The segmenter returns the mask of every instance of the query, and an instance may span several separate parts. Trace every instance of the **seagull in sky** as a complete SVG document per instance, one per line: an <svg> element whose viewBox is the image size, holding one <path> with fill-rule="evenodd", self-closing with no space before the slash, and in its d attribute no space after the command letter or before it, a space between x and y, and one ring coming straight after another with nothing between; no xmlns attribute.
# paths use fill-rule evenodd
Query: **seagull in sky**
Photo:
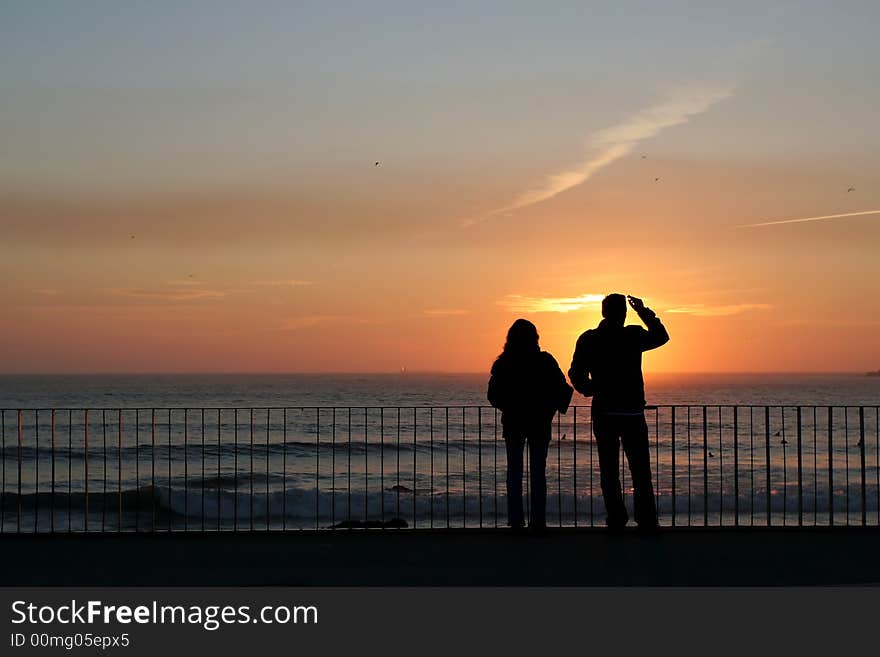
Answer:
<svg viewBox="0 0 880 657"><path fill-rule="evenodd" d="M849 187L847 190L848 193L851 192L855 191L855 188L853 187Z"/></svg>

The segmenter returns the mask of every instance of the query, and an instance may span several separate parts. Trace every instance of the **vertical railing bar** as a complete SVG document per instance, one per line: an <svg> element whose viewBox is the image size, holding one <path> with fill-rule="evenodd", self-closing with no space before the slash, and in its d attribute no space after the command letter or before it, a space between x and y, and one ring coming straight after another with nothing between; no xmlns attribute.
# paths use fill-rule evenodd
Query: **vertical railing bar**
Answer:
<svg viewBox="0 0 880 657"><path fill-rule="evenodd" d="M55 533L55 511L56 465L55 461L56 439L56 412L54 408L51 411L51 482L50 505L50 533Z"/></svg>
<svg viewBox="0 0 880 657"><path fill-rule="evenodd" d="M233 522L232 532L237 532L238 528L237 519L238 521L238 408L234 408L234 451L234 465L233 481L234 487Z"/></svg>
<svg viewBox="0 0 880 657"><path fill-rule="evenodd" d="M334 407L332 411L331 448L331 528L336 524L335 515L336 485L335 487L336 473L335 465L336 447L336 408Z"/></svg>
<svg viewBox="0 0 880 657"><path fill-rule="evenodd" d="M380 443L379 448L380 454L380 489L379 493L380 515L383 530L385 527L385 517L384 494L385 490L384 481L384 407L380 407Z"/></svg>
<svg viewBox="0 0 880 657"><path fill-rule="evenodd" d="M283 442L282 447L282 531L286 530L287 506L286 473L287 475L287 458L286 454L287 444L287 409L285 406L282 413L283 428L282 429L282 438Z"/></svg>
<svg viewBox="0 0 880 657"><path fill-rule="evenodd" d="M189 408L184 408L184 442L183 449L184 471L184 532L188 531L188 521L189 517L188 512L188 412Z"/></svg>
<svg viewBox="0 0 880 657"><path fill-rule="evenodd" d="M101 532L105 533L107 495L107 451L106 428L106 410L102 409L101 414L102 418L103 454L102 479L103 480L102 499L102 509Z"/></svg>
<svg viewBox="0 0 880 657"><path fill-rule="evenodd" d="M400 518L400 437L401 409L399 405L397 411L396 440L397 449L396 450L396 477L395 475L396 485L395 491L396 495L396 517Z"/></svg>
<svg viewBox="0 0 880 657"><path fill-rule="evenodd" d="M660 495L661 491L660 482L660 442L659 433L660 409L658 405L654 410L655 446L655 462L654 466L655 478L655 496L657 500L657 508L658 524L662 513L662 507Z"/></svg>
<svg viewBox="0 0 880 657"><path fill-rule="evenodd" d="M676 406L672 405L671 410L671 486L672 508L671 526L676 527L677 508L676 487L677 474L676 471Z"/></svg>
<svg viewBox="0 0 880 657"><path fill-rule="evenodd" d="M347 520L351 521L352 517L351 513L352 509L352 491L351 487L352 481L352 471L351 467L352 443L351 422L352 410L350 406L347 410L348 419L347 426L347 484Z"/></svg>
<svg viewBox="0 0 880 657"><path fill-rule="evenodd" d="M6 485L6 441L5 418L5 408L0 411L0 439L2 439L2 490L0 490L0 533L5 533ZM68 514L68 519L70 518L70 514Z"/></svg>
<svg viewBox="0 0 880 657"><path fill-rule="evenodd" d="M866 456L864 407L859 405L859 412L860 438L859 442L860 450L861 482L861 522L862 526L867 526L867 521L866 500L867 496L866 481Z"/></svg>
<svg viewBox="0 0 880 657"><path fill-rule="evenodd" d="M316 407L316 463L316 494L315 498L316 502L315 517L315 528L317 531L320 527L319 521L320 511L320 407Z"/></svg>
<svg viewBox="0 0 880 657"><path fill-rule="evenodd" d="M766 525L771 526L771 462L770 439L770 407L765 405L765 479L766 483L765 487L766 507Z"/></svg>
<svg viewBox="0 0 880 657"><path fill-rule="evenodd" d="M499 495L498 490L498 410L493 407L493 495L494 527L497 528L499 516L498 509L498 499Z"/></svg>
<svg viewBox="0 0 880 657"><path fill-rule="evenodd" d="M562 528L562 498L561 475L561 414L556 413L556 428L557 438L556 442L557 454L557 502L558 526Z"/></svg>
<svg viewBox="0 0 880 657"><path fill-rule="evenodd" d="M156 462L155 453L156 449L155 434L156 430L155 413L155 407L151 411L151 497L151 531L155 533L155 496L156 492L155 483L155 476ZM86 476L86 482L89 480Z"/></svg>
<svg viewBox="0 0 880 657"><path fill-rule="evenodd" d="M445 407L445 415L446 413L445 422L446 444L446 477L445 475L446 483L446 526L449 527L450 523L450 486L449 475L450 477L449 468L449 407Z"/></svg>
<svg viewBox="0 0 880 657"><path fill-rule="evenodd" d="M433 529L434 525L434 419L434 408L430 407L429 418L430 426L429 430L430 450L430 497L429 520L429 527Z"/></svg>
<svg viewBox="0 0 880 657"><path fill-rule="evenodd" d="M688 468L687 472L688 476L688 526L691 526L692 522L692 465L691 442L691 406L687 405L687 448Z"/></svg>
<svg viewBox="0 0 880 657"><path fill-rule="evenodd" d="M479 524L479 528L483 528L482 495L482 407L478 407L478 420L477 424L478 430L478 502Z"/></svg>
<svg viewBox="0 0 880 657"><path fill-rule="evenodd" d="M462 425L461 429L462 443L462 492L463 508L462 512L463 516L462 521L463 527L467 527L467 510L466 501L467 497L466 484L466 463L465 452L466 448L465 439L466 422L465 413L465 407L461 406L462 418Z"/></svg>
<svg viewBox="0 0 880 657"><path fill-rule="evenodd" d="M173 529L173 511L172 488L172 452L171 448L172 444L172 410L168 408L167 431L168 465L168 498L169 502L168 507L168 530L170 533Z"/></svg>
<svg viewBox="0 0 880 657"><path fill-rule="evenodd" d="M266 532L271 531L271 515L270 480L271 476L270 471L270 458L271 460L270 448L271 408L267 408L266 411Z"/></svg>
<svg viewBox="0 0 880 657"><path fill-rule="evenodd" d="M572 441L573 455L573 467L572 471L573 495L573 503L574 525L576 529L578 526L578 501L577 478L577 406L573 406L572 423L573 443Z"/></svg>
<svg viewBox="0 0 880 657"><path fill-rule="evenodd" d="M749 435L750 453L749 457L750 465L750 526L754 526L755 512L755 478L754 455L754 408L749 405Z"/></svg>
<svg viewBox="0 0 880 657"><path fill-rule="evenodd" d="M588 422L588 438L589 460L590 503L590 527L595 526L594 497L594 451L595 443L593 433L592 411L591 410Z"/></svg>
<svg viewBox="0 0 880 657"><path fill-rule="evenodd" d="M37 533L38 529L39 507L39 410L34 410L35 426L35 474L34 478L35 482L34 509L34 533Z"/></svg>
<svg viewBox="0 0 880 657"><path fill-rule="evenodd" d="M719 526L723 525L724 495L723 460L723 455L724 449L723 443L722 420L722 406L718 405L718 423L719 445Z"/></svg>
<svg viewBox="0 0 880 657"><path fill-rule="evenodd" d="M201 430L200 434L201 442L201 476L200 489L201 511L201 531L205 532L205 492L206 470L205 429L205 409L201 407Z"/></svg>
<svg viewBox="0 0 880 657"><path fill-rule="evenodd" d="M139 533L140 503L140 496L139 453L139 409L135 408L135 471L136 475L135 490L135 533Z"/></svg>
<svg viewBox="0 0 880 657"><path fill-rule="evenodd" d="M876 476L877 514L878 518L877 519L878 525L880 525L880 407L875 407L875 458L876 462L875 471Z"/></svg>
<svg viewBox="0 0 880 657"><path fill-rule="evenodd" d="M123 462L123 417L122 410L118 408L118 478L118 523L117 532L122 532L123 512L122 476Z"/></svg>
<svg viewBox="0 0 880 657"><path fill-rule="evenodd" d="M73 410L68 410L68 498L67 529L68 533L72 533L72 444L72 428ZM4 419L4 441L4 465L4 482L3 487L5 491L5 416Z"/></svg>
<svg viewBox="0 0 880 657"><path fill-rule="evenodd" d="M796 418L797 424L797 461L798 483L798 526L803 526L803 474L802 451L802 408L798 405Z"/></svg>
<svg viewBox="0 0 880 657"><path fill-rule="evenodd" d="M845 482L845 525L850 526L850 487L849 464L849 448L848 444L849 432L848 412L849 406L843 406L844 420L844 456L845 460L844 464Z"/></svg>
<svg viewBox="0 0 880 657"><path fill-rule="evenodd" d="M84 415L84 485L85 490L84 501L84 518L83 531L88 533L89 504L89 444L88 440L89 436L89 410L85 408Z"/></svg>
<svg viewBox="0 0 880 657"><path fill-rule="evenodd" d="M782 510L782 526L785 527L786 519L788 516L788 459L786 455L786 446L788 442L785 431L785 406L781 406L779 410L782 420Z"/></svg>
<svg viewBox="0 0 880 657"><path fill-rule="evenodd" d="M828 467L829 511L829 525L834 526L834 497L833 482L834 478L833 457L833 407L828 405L827 412L827 423Z"/></svg>
<svg viewBox="0 0 880 657"><path fill-rule="evenodd" d="M249 439L250 443L249 450L250 450L249 457L250 462L249 473L249 528L252 533L254 529L254 481L255 477L254 460L254 408L249 409Z"/></svg>
<svg viewBox="0 0 880 657"><path fill-rule="evenodd" d="M216 496L217 500L217 533L222 530L221 504L222 500L222 493L221 489L222 481L222 442L221 438L222 424L221 409L217 408L217 415L217 492Z"/></svg>
<svg viewBox="0 0 880 657"><path fill-rule="evenodd" d="M738 436L739 426L738 422L739 414L739 406L733 405L733 411L734 415L733 436L734 464L734 526L739 526L739 449Z"/></svg>
<svg viewBox="0 0 880 657"><path fill-rule="evenodd" d="M413 500L413 529L417 528L417 491L418 487L417 474L417 411L415 407L413 407L413 488L412 492Z"/></svg>
<svg viewBox="0 0 880 657"><path fill-rule="evenodd" d="M812 406L813 426L813 495L813 506L814 516L813 525L818 525L818 460L817 439L818 431L817 427L818 423L818 415L817 406Z"/></svg>
<svg viewBox="0 0 880 657"><path fill-rule="evenodd" d="M368 414L366 406L364 409L364 470L365 474L364 478L365 482L364 487L364 522L366 523L368 519L368 515L369 511L368 506L368 492L369 480L368 457Z"/></svg>
<svg viewBox="0 0 880 657"><path fill-rule="evenodd" d="M703 526L708 526L708 439L707 412L707 406L703 404L702 409L703 439Z"/></svg>

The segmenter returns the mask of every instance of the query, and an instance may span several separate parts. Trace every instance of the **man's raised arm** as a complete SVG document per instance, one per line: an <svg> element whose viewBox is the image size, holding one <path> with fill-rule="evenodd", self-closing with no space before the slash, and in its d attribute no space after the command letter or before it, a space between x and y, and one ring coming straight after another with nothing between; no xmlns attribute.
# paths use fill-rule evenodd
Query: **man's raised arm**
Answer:
<svg viewBox="0 0 880 657"><path fill-rule="evenodd" d="M669 335L666 329L654 311L646 307L641 299L630 296L628 298L630 305L648 329L643 335L641 347L643 351L654 349L666 344L669 340Z"/></svg>

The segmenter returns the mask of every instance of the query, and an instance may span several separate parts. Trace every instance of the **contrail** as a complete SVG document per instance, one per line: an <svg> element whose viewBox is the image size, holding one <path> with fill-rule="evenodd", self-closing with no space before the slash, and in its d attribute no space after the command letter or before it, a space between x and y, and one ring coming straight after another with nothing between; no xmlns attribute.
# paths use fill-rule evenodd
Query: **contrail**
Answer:
<svg viewBox="0 0 880 657"><path fill-rule="evenodd" d="M749 228L788 224L801 223L861 216L880 214L880 209L874 210L810 217L784 220L763 222L751 224L740 225L736 228Z"/></svg>
<svg viewBox="0 0 880 657"><path fill-rule="evenodd" d="M551 199L559 194L585 182L598 171L631 152L640 142L653 137L664 129L685 123L695 116L704 112L716 103L732 95L732 87L710 87L679 90L664 101L634 114L618 124L595 133L588 141L593 148L589 157L581 162L566 169L546 175L542 183L518 195L510 204L487 213L480 217L463 222L464 226L473 225L494 216L510 212Z"/></svg>

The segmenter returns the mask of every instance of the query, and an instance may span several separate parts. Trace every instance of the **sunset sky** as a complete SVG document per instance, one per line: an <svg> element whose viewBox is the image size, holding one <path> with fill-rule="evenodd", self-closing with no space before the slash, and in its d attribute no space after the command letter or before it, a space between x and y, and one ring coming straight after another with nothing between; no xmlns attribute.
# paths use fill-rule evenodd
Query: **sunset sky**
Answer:
<svg viewBox="0 0 880 657"><path fill-rule="evenodd" d="M517 316L534 320L546 348L567 368L577 335L598 322L600 297L616 291L642 296L670 328L671 343L645 359L650 371L861 371L880 368L880 46L877 2L647 3L387 2L5 2L0 2L0 300L0 372L155 372L486 371Z"/></svg>

